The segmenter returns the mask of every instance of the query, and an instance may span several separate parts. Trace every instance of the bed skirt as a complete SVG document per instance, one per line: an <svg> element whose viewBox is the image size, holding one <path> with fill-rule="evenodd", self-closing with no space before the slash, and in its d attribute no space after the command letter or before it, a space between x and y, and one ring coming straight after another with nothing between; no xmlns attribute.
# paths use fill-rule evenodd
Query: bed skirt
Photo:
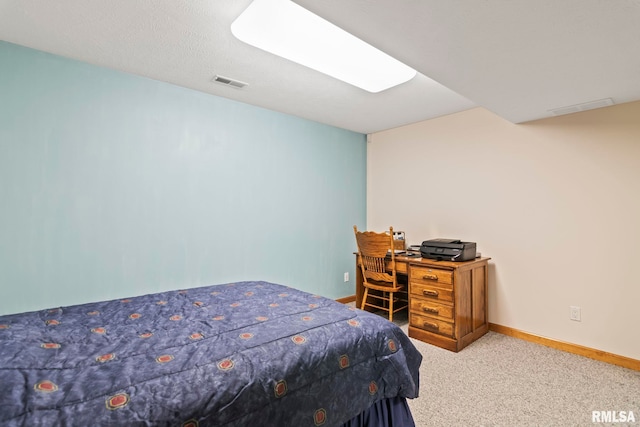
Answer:
<svg viewBox="0 0 640 427"><path fill-rule="evenodd" d="M396 397L384 399L377 402L372 405L366 410L342 425L341 427L416 427L407 402L405 398L396 396Z"/></svg>

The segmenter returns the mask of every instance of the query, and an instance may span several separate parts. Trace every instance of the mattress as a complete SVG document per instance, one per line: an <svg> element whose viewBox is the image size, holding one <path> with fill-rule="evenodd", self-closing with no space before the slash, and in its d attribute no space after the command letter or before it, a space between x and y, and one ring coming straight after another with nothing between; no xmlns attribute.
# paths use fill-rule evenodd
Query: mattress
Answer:
<svg viewBox="0 0 640 427"><path fill-rule="evenodd" d="M260 281L249 281L181 290L4 316L0 316L0 426L94 426L98 425L209 426L338 426L350 420L376 403L391 398L414 398L418 396L421 355L398 326L377 315L356 309L326 298L281 285Z"/></svg>

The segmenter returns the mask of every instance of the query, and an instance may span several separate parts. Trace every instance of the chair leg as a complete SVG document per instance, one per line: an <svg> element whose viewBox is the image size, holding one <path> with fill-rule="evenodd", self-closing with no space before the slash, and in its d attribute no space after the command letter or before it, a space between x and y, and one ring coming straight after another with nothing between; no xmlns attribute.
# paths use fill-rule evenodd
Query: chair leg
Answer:
<svg viewBox="0 0 640 427"><path fill-rule="evenodd" d="M394 294L393 292L389 292L389 321L393 322L393 306Z"/></svg>
<svg viewBox="0 0 640 427"><path fill-rule="evenodd" d="M365 289L360 309L363 310L365 309L365 305L367 300L368 294L368 288L365 287Z"/></svg>

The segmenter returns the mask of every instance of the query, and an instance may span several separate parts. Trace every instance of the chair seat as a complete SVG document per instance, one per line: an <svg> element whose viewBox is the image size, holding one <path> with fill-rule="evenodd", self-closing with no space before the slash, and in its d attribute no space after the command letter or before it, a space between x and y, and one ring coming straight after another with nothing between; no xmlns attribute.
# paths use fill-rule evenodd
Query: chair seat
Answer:
<svg viewBox="0 0 640 427"><path fill-rule="evenodd" d="M379 283L375 283L371 281L367 281L369 282L363 282L363 286L366 287L380 291L389 292L398 292L403 290L404 286L400 285L396 286L395 287L390 284Z"/></svg>

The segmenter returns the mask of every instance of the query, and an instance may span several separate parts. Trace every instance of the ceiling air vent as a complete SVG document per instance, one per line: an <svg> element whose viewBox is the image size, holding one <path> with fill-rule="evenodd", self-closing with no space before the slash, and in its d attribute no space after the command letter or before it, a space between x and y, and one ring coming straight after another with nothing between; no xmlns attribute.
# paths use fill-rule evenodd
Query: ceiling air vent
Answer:
<svg viewBox="0 0 640 427"><path fill-rule="evenodd" d="M553 109L548 111L557 116L590 110L613 105L615 104L611 98L606 98L600 100L592 101L585 103Z"/></svg>
<svg viewBox="0 0 640 427"><path fill-rule="evenodd" d="M243 88L248 85L247 83L236 80L226 77L218 75L217 75L211 80L214 82L218 83L237 88Z"/></svg>

